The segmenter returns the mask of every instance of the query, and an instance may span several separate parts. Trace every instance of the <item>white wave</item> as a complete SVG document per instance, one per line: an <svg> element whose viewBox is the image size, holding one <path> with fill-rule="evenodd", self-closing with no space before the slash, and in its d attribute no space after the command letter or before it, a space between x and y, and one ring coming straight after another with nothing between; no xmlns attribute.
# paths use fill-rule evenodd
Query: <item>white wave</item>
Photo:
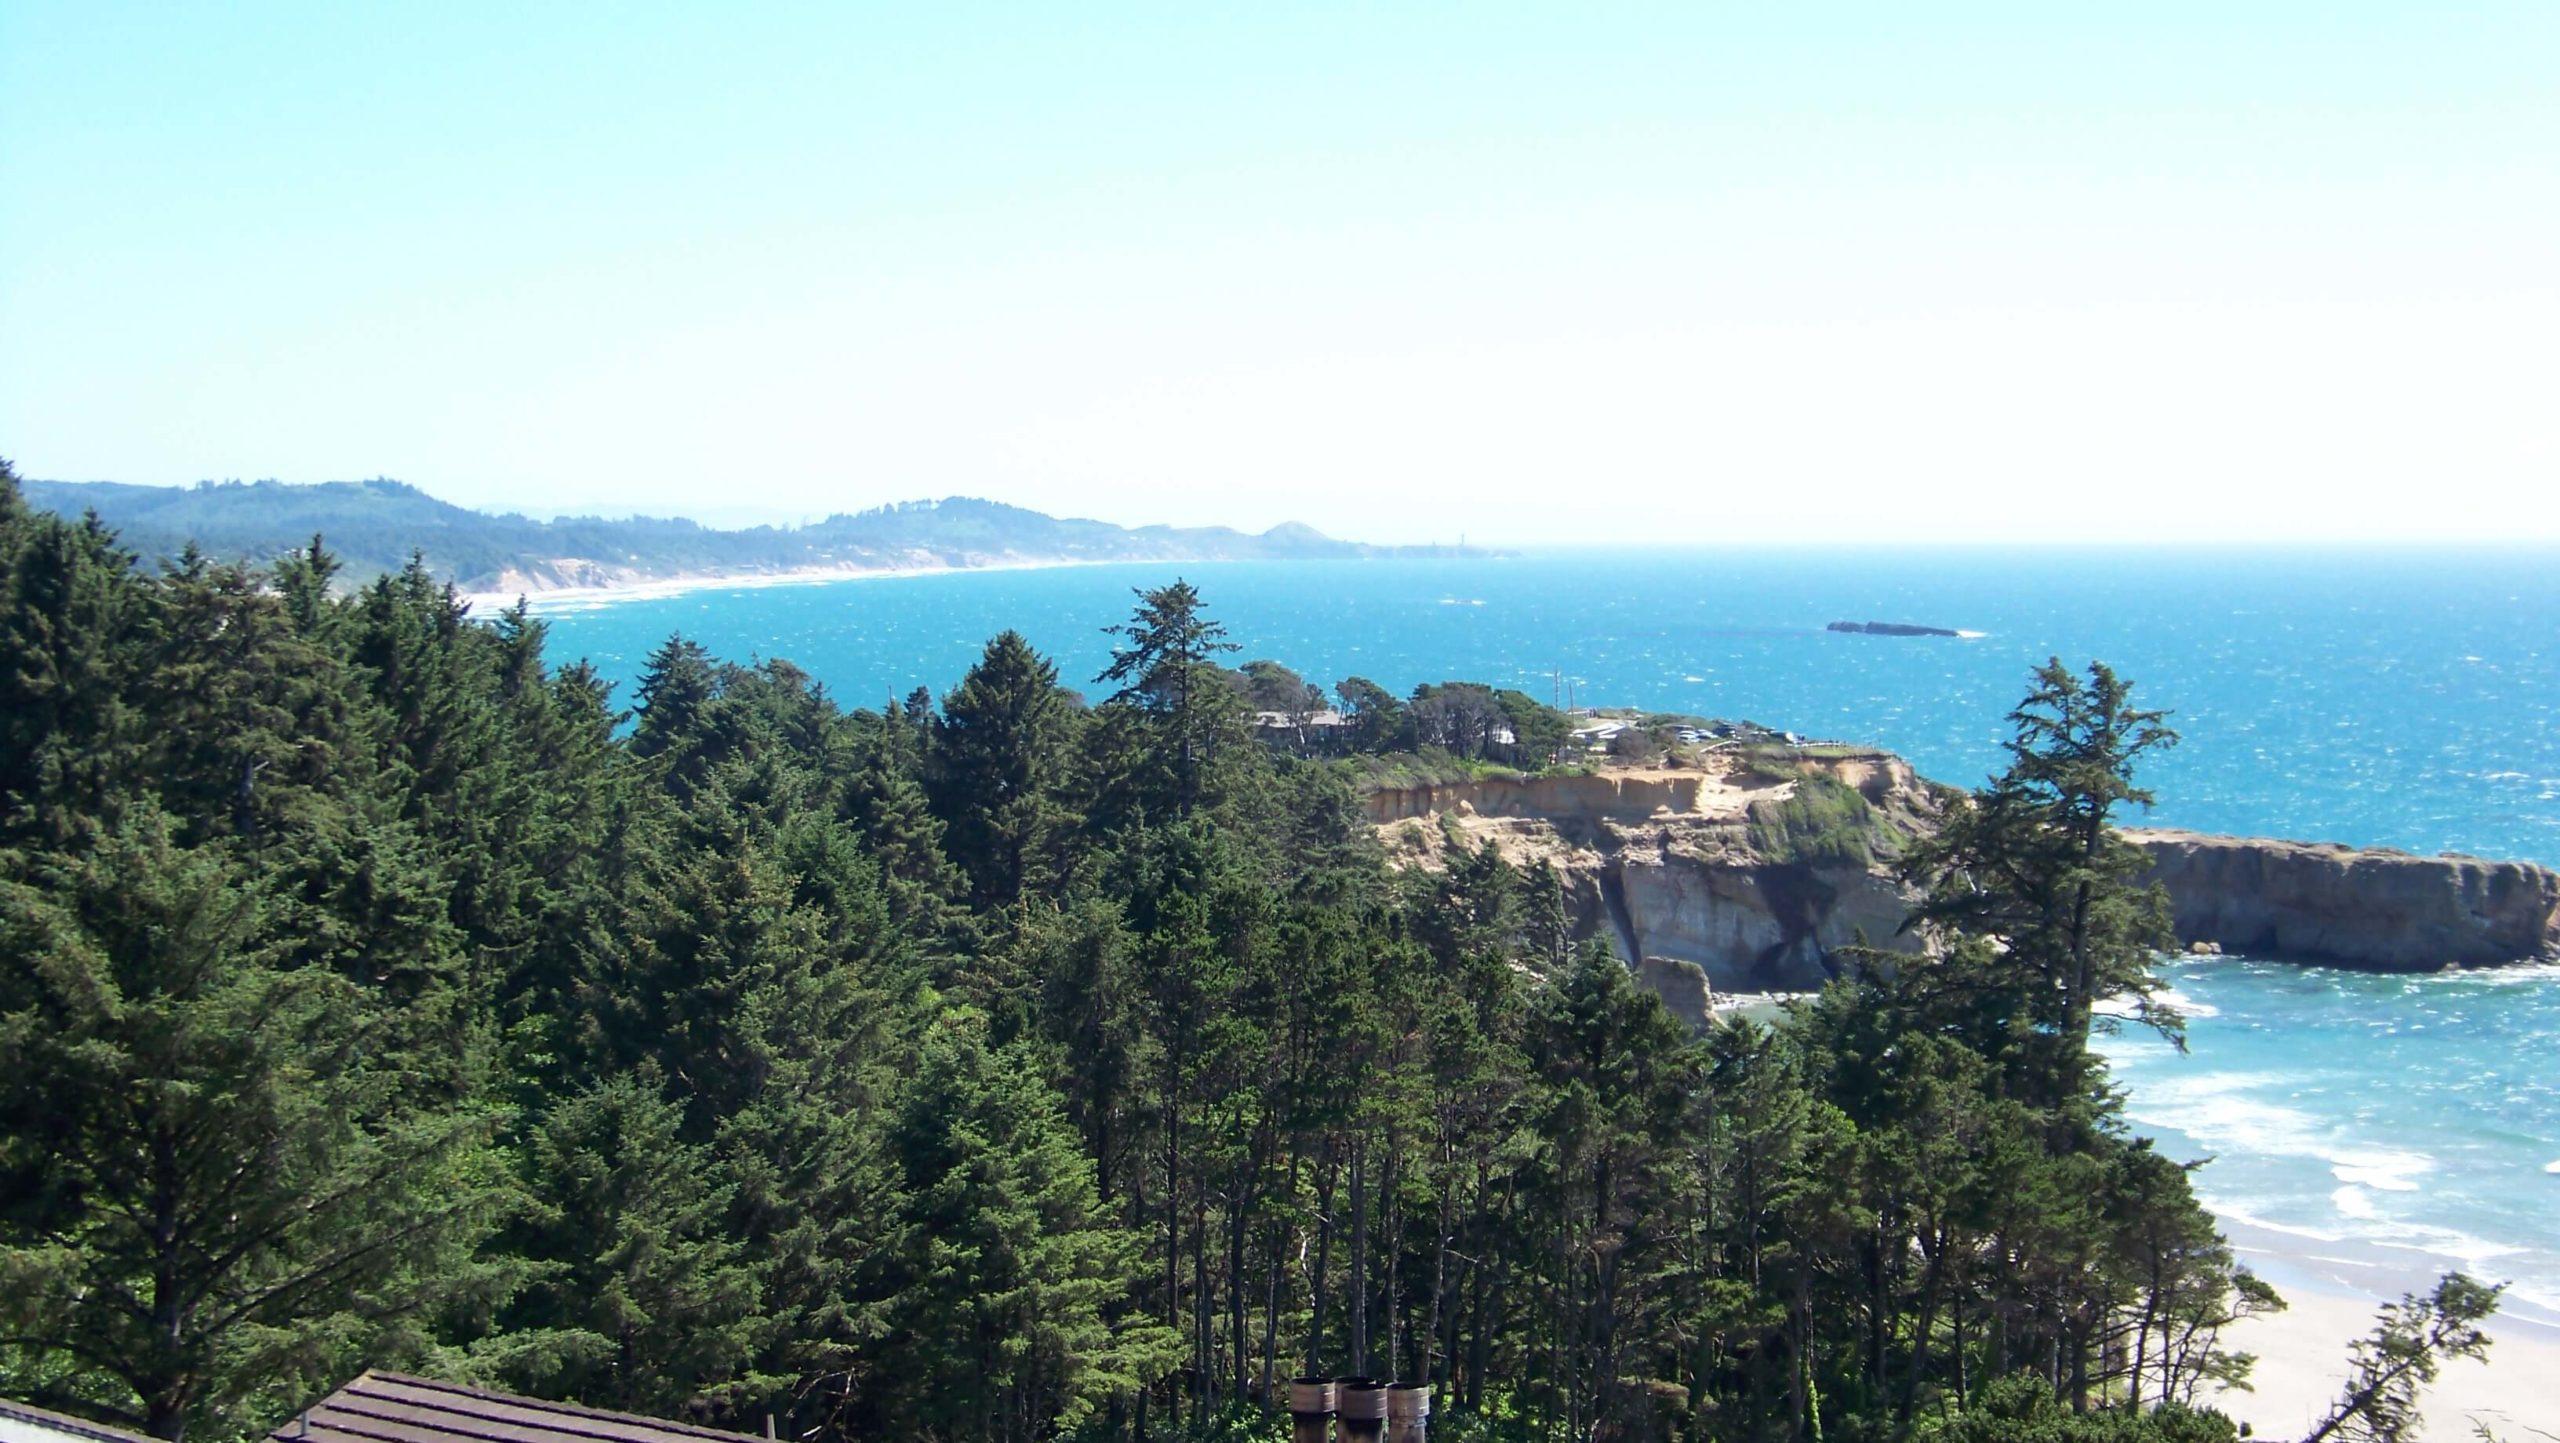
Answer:
<svg viewBox="0 0 2560 1443"><path fill-rule="evenodd" d="M2197 1001L2173 990L2163 989L2153 995L2155 1001L2175 1008L2190 1020L2212 1018L2221 1015L2219 1009L2209 1004ZM2138 1015L2139 1008L2136 1000L2128 996L2108 998L2093 1004L2093 1011L2101 1016L2122 1020L2130 1020Z"/></svg>
<svg viewBox="0 0 2560 1443"><path fill-rule="evenodd" d="M2191 1020L2212 1018L2221 1015L2219 1010L2210 1004L2199 1001L2175 989L2162 989L2157 999L2175 1008Z"/></svg>
<svg viewBox="0 0 2560 1443"><path fill-rule="evenodd" d="M2163 1076L2135 1090L2127 1105L2134 1120L2175 1128L2211 1148L2327 1160L2333 1147L2318 1119L2308 1112L2250 1095L2251 1088L2283 1088L2288 1080L2273 1074L2225 1073L2190 1077Z"/></svg>
<svg viewBox="0 0 2560 1443"><path fill-rule="evenodd" d="M2534 963L2530 964L2453 969L2410 977L2409 982L2417 986L2444 985L2467 988L2560 985L2560 963Z"/></svg>
<svg viewBox="0 0 2560 1443"><path fill-rule="evenodd" d="M2455 1229L2425 1224L2396 1224L2390 1236L2378 1236L2372 1239L2375 1246L2401 1251L2418 1252L2459 1262L2470 1270L2487 1272L2486 1264L2496 1259L2514 1256L2527 1250L2518 1246L2493 1242Z"/></svg>
<svg viewBox="0 0 2560 1443"><path fill-rule="evenodd" d="M2517 1303L2546 1315L2560 1315L2560 1289L2544 1288L2523 1280L2510 1280L2502 1302L2508 1311L2524 1311L2516 1308Z"/></svg>
<svg viewBox="0 0 2560 1443"><path fill-rule="evenodd" d="M2329 1155L2332 1177L2343 1183L2362 1185L2389 1192L2414 1192L2420 1188L2414 1176L2432 1170L2435 1161L2427 1155L2383 1149L2354 1149Z"/></svg>
<svg viewBox="0 0 2560 1443"><path fill-rule="evenodd" d="M2485 773L2481 779L2488 781L2526 781L2531 779L2527 773L2519 771L2508 770Z"/></svg>
<svg viewBox="0 0 2560 1443"><path fill-rule="evenodd" d="M2332 1244L2348 1241L2349 1234L2320 1230L2293 1224L2277 1223L2228 1200L2199 1193L2199 1200L2214 1214L2229 1221L2256 1229L2306 1240Z"/></svg>
<svg viewBox="0 0 2560 1443"><path fill-rule="evenodd" d="M2360 1187L2349 1185L2335 1189L2331 1195L2331 1199L2338 1212L2348 1218L2361 1221L2372 1220L2377 1216L2371 1200Z"/></svg>

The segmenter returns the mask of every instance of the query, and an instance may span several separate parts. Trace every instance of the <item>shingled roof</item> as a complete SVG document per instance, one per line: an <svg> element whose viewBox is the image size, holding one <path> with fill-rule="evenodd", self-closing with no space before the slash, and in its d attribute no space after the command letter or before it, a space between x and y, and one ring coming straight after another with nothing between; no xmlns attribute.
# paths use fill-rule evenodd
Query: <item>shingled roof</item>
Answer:
<svg viewBox="0 0 2560 1443"><path fill-rule="evenodd" d="M144 1435L0 1398L0 1443L155 1443Z"/></svg>
<svg viewBox="0 0 2560 1443"><path fill-rule="evenodd" d="M508 1443L735 1443L744 1435L638 1416L539 1400L416 1377L368 1370L270 1435L278 1443Z"/></svg>

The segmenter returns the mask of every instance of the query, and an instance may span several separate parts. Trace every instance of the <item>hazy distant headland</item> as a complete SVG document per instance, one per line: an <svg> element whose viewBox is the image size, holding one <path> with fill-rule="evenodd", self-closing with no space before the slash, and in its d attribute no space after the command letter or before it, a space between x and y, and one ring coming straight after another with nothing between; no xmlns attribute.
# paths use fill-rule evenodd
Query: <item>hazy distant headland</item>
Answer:
<svg viewBox="0 0 2560 1443"><path fill-rule="evenodd" d="M1300 523L1286 523L1257 534L1224 527L1122 526L1098 520L1056 517L1003 503L960 497L899 503L794 527L711 528L681 518L563 518L551 521L476 511L441 501L408 483L379 479L311 484L212 482L174 488L106 482L27 481L23 489L30 503L71 517L92 510L146 561L178 554L191 542L214 559L266 562L307 545L320 534L352 583L402 568L416 552L436 574L471 593L529 594L690 579L974 568L1084 562L1487 556L1484 548L1374 545L1334 539Z"/></svg>

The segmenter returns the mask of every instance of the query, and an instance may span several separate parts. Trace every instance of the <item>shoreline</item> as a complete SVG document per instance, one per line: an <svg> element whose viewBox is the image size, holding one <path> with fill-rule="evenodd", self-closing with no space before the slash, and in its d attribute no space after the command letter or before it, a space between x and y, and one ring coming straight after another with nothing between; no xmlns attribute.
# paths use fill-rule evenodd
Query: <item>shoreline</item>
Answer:
<svg viewBox="0 0 2560 1443"><path fill-rule="evenodd" d="M965 573L1020 571L1123 564L1148 564L1144 559L1112 560L1056 558L1004 560L969 565L869 566L815 566L763 572L687 573L594 585L555 585L459 593L459 598L478 615L492 615L523 599L531 611L579 610L628 602L658 600L706 590L750 590L876 579L897 579Z"/></svg>
<svg viewBox="0 0 2560 1443"><path fill-rule="evenodd" d="M2347 1373L2351 1345L2374 1328L2381 1303L2432 1287L2438 1272L2413 1260L2388 1257L2377 1247L2347 1243L2322 1243L2219 1212L2215 1216L2239 1259L2276 1288L2287 1304L2285 1311L2235 1324L2224 1333L2225 1346L2256 1356L2248 1390L2218 1389L2199 1398L2269 1438L2301 1437L2334 1404ZM2421 1394L2420 1409L2428 1438L2466 1438L2484 1426L2499 1438L2519 1441L2536 1435L2526 1430L2560 1416L2560 1323L2502 1309L2482 1325L2493 1341L2484 1360L2450 1360Z"/></svg>
<svg viewBox="0 0 2560 1443"><path fill-rule="evenodd" d="M2256 1357L2248 1388L2205 1389L2196 1400L2249 1425L2256 1438L2301 1438L2335 1404L2350 1367L2350 1347L2375 1327L2381 1305L2430 1290L2444 1272L2458 1267L2484 1282L2504 1281L2494 1261L2469 1263L2410 1244L2333 1236L2276 1225L2206 1202L2236 1261L2274 1287L2287 1305L2283 1311L2234 1324L2223 1332L2224 1347ZM2560 1416L2560 1314L2542 1298L2518 1298L2510 1291L2482 1327L2493 1341L2484 1359L2448 1361L2419 1397L2426 1438L2472 1438L2481 1428L2509 1443L2547 1435L2531 1431ZM1767 1023L1795 994L1717 994L1716 1013ZM2161 1130L2134 1123L2137 1134L2158 1138Z"/></svg>

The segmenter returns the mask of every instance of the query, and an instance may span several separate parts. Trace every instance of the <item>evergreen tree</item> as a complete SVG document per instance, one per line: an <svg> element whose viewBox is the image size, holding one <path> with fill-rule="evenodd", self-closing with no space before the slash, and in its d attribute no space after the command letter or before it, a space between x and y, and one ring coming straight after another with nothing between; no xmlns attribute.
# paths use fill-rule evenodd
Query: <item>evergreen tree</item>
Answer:
<svg viewBox="0 0 2560 1443"><path fill-rule="evenodd" d="M1064 819L1057 797L1070 714L1058 684L1056 667L1010 629L989 642L980 661L945 699L932 731L930 777L934 811L944 824L945 851L969 878L972 903L981 907L1011 905L1045 877L1054 864L1052 849Z"/></svg>
<svg viewBox="0 0 2560 1443"><path fill-rule="evenodd" d="M1095 680L1120 683L1110 702L1134 706L1153 721L1157 742L1171 767L1169 809L1175 816L1187 816L1202 798L1204 773L1241 733L1240 704L1235 692L1215 674L1214 657L1239 649L1225 638L1225 627L1205 617L1197 589L1180 579L1165 587L1137 591L1140 601L1130 620L1107 630L1121 641L1113 647L1113 662Z"/></svg>
<svg viewBox="0 0 2560 1443"><path fill-rule="evenodd" d="M1020 1050L989 1054L966 1016L936 1029L892 1139L910 1197L902 1217L905 1283L893 1313L893 1416L902 1435L932 1439L1036 1440L1079 1428L1111 1396L1154 1379L1170 1361L1175 1343L1170 1329L1126 1314L1122 1305L1139 1266L1136 1239L1113 1224L1058 1104Z"/></svg>
<svg viewBox="0 0 2560 1443"><path fill-rule="evenodd" d="M0 835L31 837L53 846L77 846L90 829L112 816L138 778L150 736L131 696L137 643L151 625L152 595L132 576L132 559L93 515L77 525L44 516L10 526L15 544L4 570L9 590L0 596Z"/></svg>
<svg viewBox="0 0 2560 1443"><path fill-rule="evenodd" d="M465 1295L500 1288L509 1269L476 1262L472 1250L510 1205L511 1192L487 1145L489 1121L475 1110L423 1111L411 1101L408 1076L373 1050L384 1005L329 970L280 967L257 893L215 854L176 847L163 816L136 808L87 855L33 862L14 856L0 894L0 1157L0 1318L8 1374L31 1368L48 1395L177 1441L192 1428L243 1429L368 1362L394 1362L424 1350L436 1308Z"/></svg>
<svg viewBox="0 0 2560 1443"><path fill-rule="evenodd" d="M762 1322L756 1267L724 1224L734 1185L709 1148L684 1140L682 1108L658 1095L645 1071L618 1075L559 1102L532 1137L526 1160L540 1212L515 1244L549 1265L507 1317L510 1329L539 1337L542 1346L510 1348L510 1382L545 1392L562 1392L595 1405L665 1414L753 1380L739 1377Z"/></svg>
<svg viewBox="0 0 2560 1443"><path fill-rule="evenodd" d="M2083 679L2054 659L2037 669L2030 693L2011 717L2010 764L1985 792L1951 808L1937 835L1913 851L1906 867L1930 888L1919 921L1992 941L2000 948L1996 976L1961 985L2008 991L2033 1035L2019 1081L2052 1100L2078 1093L2088 1074L2087 1041L2101 1001L2130 996L2144 1019L2174 1035L2178 1018L2155 1002L2150 959L2173 942L2165 892L2135 887L2149 860L2113 830L2123 806L2149 806L2153 795L2132 782L2134 766L2144 755L2176 743L2162 713L2132 706L2130 684L2099 663Z"/></svg>

